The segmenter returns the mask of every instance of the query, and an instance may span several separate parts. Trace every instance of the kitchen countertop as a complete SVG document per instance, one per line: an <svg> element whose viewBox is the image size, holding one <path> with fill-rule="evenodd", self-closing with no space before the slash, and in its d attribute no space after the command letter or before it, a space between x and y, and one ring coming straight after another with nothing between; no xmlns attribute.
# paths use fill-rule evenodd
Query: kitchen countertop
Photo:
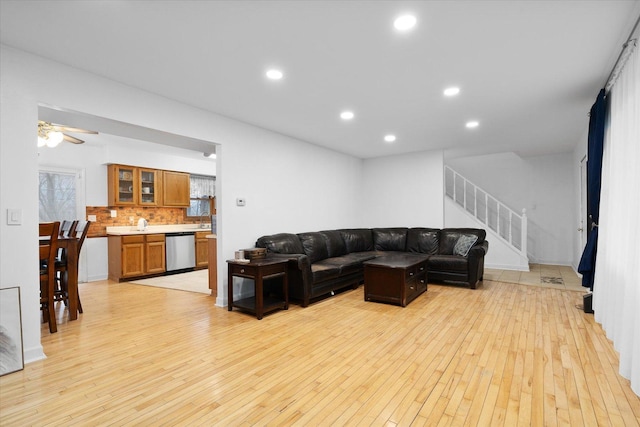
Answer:
<svg viewBox="0 0 640 427"><path fill-rule="evenodd" d="M200 224L176 224L172 225L149 225L143 230L138 230L137 226L118 226L106 227L106 235L128 235L151 234L158 234L182 232L201 232L199 231L211 232L210 224L205 224L206 228L200 228ZM208 236L216 237L215 233Z"/></svg>

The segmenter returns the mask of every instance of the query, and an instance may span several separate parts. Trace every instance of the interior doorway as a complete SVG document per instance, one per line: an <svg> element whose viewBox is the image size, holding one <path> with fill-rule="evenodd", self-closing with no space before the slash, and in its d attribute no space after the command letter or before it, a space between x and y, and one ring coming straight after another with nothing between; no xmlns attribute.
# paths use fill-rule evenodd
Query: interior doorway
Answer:
<svg viewBox="0 0 640 427"><path fill-rule="evenodd" d="M85 218L87 205L94 207L108 206L107 189L107 163L140 162L154 161L157 168L169 168L173 165L185 172L217 176L217 163L220 161L217 143L144 127L133 124L53 106L38 105L38 120L97 131L98 134L85 136L86 144L80 145L68 144L49 152L43 149L43 153L39 153L39 165L56 165L70 169L77 165L81 168L86 187L76 193L86 197L75 202L83 207L77 218ZM79 276L80 281L93 281L106 279L108 275L108 252L106 236L88 236L93 238L87 239L81 254L80 268L87 269L86 280ZM220 226L215 230L220 239ZM218 190L221 183L217 178L216 185ZM54 155L50 154L56 150L62 150ZM191 163L196 165L191 169ZM81 261L86 256L86 262ZM218 155L211 158L214 153Z"/></svg>

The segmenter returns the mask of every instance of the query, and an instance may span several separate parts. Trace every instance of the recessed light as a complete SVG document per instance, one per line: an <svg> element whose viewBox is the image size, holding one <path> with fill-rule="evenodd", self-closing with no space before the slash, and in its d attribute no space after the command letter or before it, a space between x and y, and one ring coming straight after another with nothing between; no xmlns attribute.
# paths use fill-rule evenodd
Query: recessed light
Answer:
<svg viewBox="0 0 640 427"><path fill-rule="evenodd" d="M415 26L417 21L415 16L411 15L403 15L399 17L394 21L394 26L397 30L402 31L406 31L411 29Z"/></svg>
<svg viewBox="0 0 640 427"><path fill-rule="evenodd" d="M460 93L460 88L458 87L449 87L444 90L444 95L448 97L454 96Z"/></svg>
<svg viewBox="0 0 640 427"><path fill-rule="evenodd" d="M354 113L351 111L343 111L340 115L340 117L344 120L350 120L354 118Z"/></svg>
<svg viewBox="0 0 640 427"><path fill-rule="evenodd" d="M279 80L283 78L283 73L279 70L275 69L271 69L266 72L266 76L270 79L275 80Z"/></svg>
<svg viewBox="0 0 640 427"><path fill-rule="evenodd" d="M387 142L394 142L396 140L396 136L392 134L389 134L384 136L384 140Z"/></svg>
<svg viewBox="0 0 640 427"><path fill-rule="evenodd" d="M479 122L477 121L469 121L464 125L468 128L475 128L479 126Z"/></svg>

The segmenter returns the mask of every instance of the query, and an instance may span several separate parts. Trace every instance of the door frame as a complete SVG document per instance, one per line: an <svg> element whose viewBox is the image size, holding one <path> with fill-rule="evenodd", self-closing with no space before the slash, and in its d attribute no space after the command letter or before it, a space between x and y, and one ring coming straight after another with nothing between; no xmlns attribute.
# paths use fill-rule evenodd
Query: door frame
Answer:
<svg viewBox="0 0 640 427"><path fill-rule="evenodd" d="M580 249L582 253L587 242L588 223L587 218L588 215L587 210L587 157L585 154L580 161L579 165L580 173L580 206L578 227L580 242Z"/></svg>

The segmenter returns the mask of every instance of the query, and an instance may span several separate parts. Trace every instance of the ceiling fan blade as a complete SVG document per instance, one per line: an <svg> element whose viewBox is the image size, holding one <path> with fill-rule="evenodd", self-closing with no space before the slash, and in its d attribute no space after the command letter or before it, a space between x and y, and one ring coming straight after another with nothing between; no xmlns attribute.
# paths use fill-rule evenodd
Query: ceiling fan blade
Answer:
<svg viewBox="0 0 640 427"><path fill-rule="evenodd" d="M98 134L98 132L96 131L88 130L80 128L71 127L63 125L57 124L52 123L51 126L56 130L63 132L83 133L92 134Z"/></svg>
<svg viewBox="0 0 640 427"><path fill-rule="evenodd" d="M83 144L85 141L79 139L69 135L65 134L63 134L63 139L69 142L76 144Z"/></svg>

